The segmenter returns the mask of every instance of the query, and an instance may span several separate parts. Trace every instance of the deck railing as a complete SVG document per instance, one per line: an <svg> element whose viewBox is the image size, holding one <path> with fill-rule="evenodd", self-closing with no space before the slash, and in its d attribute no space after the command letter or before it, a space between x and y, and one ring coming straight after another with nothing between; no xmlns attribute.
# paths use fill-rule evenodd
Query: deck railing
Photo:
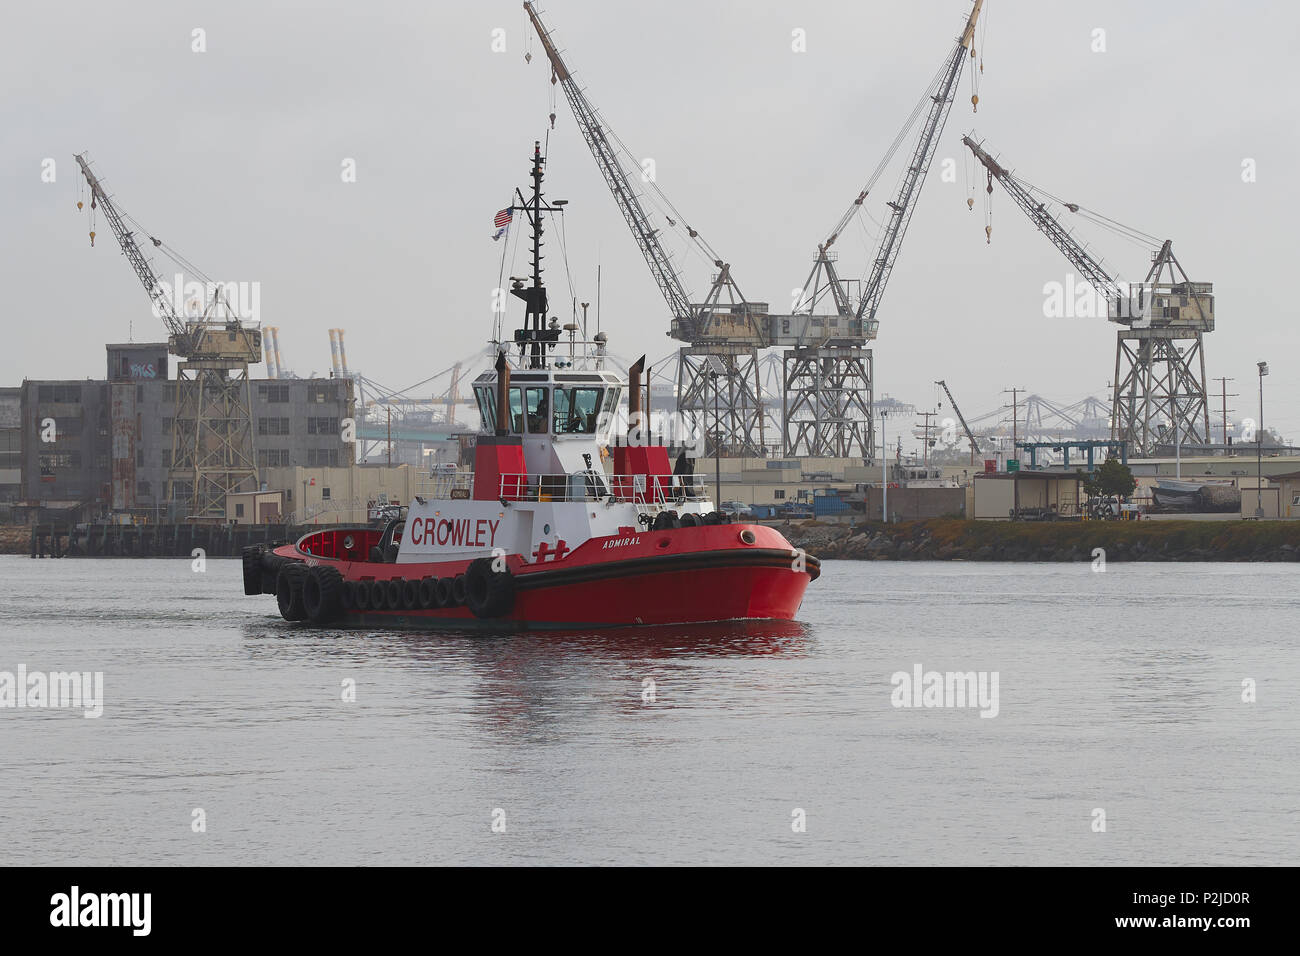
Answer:
<svg viewBox="0 0 1300 956"><path fill-rule="evenodd" d="M436 471L426 477L422 477L417 483L417 490L422 497L434 499L467 498L471 496L473 484L473 469L457 469L456 470Z"/></svg>
<svg viewBox="0 0 1300 956"><path fill-rule="evenodd" d="M530 501L602 501L612 498L617 501L630 502L652 509L664 508L689 501L707 500L703 482L691 476L633 474L629 475L607 475L588 472L569 475L503 474L500 480L500 496L507 500Z"/></svg>

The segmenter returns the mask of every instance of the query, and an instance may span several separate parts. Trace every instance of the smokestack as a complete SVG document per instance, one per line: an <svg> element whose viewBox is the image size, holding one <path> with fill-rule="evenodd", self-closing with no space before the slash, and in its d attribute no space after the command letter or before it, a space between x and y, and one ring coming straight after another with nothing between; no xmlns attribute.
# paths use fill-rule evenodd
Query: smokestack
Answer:
<svg viewBox="0 0 1300 956"><path fill-rule="evenodd" d="M342 374L347 377L349 374L344 342L344 329L340 328L335 330L337 334L337 340Z"/></svg>
<svg viewBox="0 0 1300 956"><path fill-rule="evenodd" d="M338 329L328 329L331 348L331 355L332 367L335 377L339 377L342 371L341 367L337 335Z"/></svg>
<svg viewBox="0 0 1300 956"><path fill-rule="evenodd" d="M275 355L276 348L275 341L276 327L266 326L263 330L263 344L264 358L267 369L267 378L274 379L280 377Z"/></svg>
<svg viewBox="0 0 1300 956"><path fill-rule="evenodd" d="M645 355L643 354L629 369L628 373L629 377L629 410L628 421L630 438L641 429L642 412L641 373L645 364Z"/></svg>
<svg viewBox="0 0 1300 956"><path fill-rule="evenodd" d="M504 351L499 351L495 365L497 376L496 392L497 420L495 433L498 437L508 435L508 430L505 426L509 412L508 397L510 374Z"/></svg>
<svg viewBox="0 0 1300 956"><path fill-rule="evenodd" d="M276 369L276 378L282 377L284 372L282 359L280 351L278 335L278 326L275 330L274 341L274 345Z"/></svg>

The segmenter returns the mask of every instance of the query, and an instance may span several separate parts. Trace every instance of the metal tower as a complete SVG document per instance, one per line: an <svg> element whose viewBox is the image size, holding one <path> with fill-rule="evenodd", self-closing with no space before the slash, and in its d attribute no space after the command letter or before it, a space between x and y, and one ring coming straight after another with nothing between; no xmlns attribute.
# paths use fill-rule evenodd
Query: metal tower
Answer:
<svg viewBox="0 0 1300 956"><path fill-rule="evenodd" d="M1036 227L1048 237L1087 282L1107 301L1108 320L1118 324L1110 439L1126 441L1132 454L1149 457L1159 445L1208 443L1211 436L1206 386L1203 334L1215 329L1213 283L1191 281L1172 252L1171 240L1164 240L1152 256L1152 263L1142 283L1128 284L1115 279L1048 210L1046 201L1055 198L1012 174L969 137L962 140L988 172L989 187L996 179ZM1074 203L1060 203L1066 209L1077 214L1083 208ZM1128 227L1121 227L1127 234L1157 241ZM1103 218L1083 209L1085 215Z"/></svg>
<svg viewBox="0 0 1300 956"><path fill-rule="evenodd" d="M176 408L166 493L169 502L184 504L189 520L218 520L224 518L227 493L258 489L258 478L251 420L248 367L262 360L261 331L244 325L224 303L219 289L202 317L181 318L167 294L164 286L141 251L133 234L82 153L75 157L90 188L92 213L101 207L123 251L169 332L168 351L180 358L175 385ZM150 235L153 246L166 249L163 243ZM219 308L226 310L224 319L214 315Z"/></svg>
<svg viewBox="0 0 1300 956"><path fill-rule="evenodd" d="M678 351L677 408L682 417L697 425L712 417L715 394L720 404L719 423L707 429L709 446L717 440L720 454L732 456L761 455L766 442L757 352L770 344L767 303L748 302L741 293L727 264L694 229L682 222L687 237L701 249L717 271L704 302L692 302L671 257L660 241L661 227L653 223L645 208L644 196L617 155L614 143L622 144L577 83L531 2L523 4L552 67L552 83L561 86L584 138L671 312L670 336L688 344ZM667 226L676 228L680 220L664 215ZM666 201L657 185L651 187Z"/></svg>
<svg viewBox="0 0 1300 956"><path fill-rule="evenodd" d="M875 444L873 410L873 354L864 344L876 338L879 325L877 313L949 113L967 54L974 57L974 31L984 0L975 0L964 28L938 74L870 178L819 248L794 315L770 317L774 345L786 345L783 388L784 454L873 459ZM925 117L895 199L888 202L888 218L870 273L860 285L839 279L835 265L837 258L831 247L856 216L908 132L924 111ZM819 304L828 298L835 309L831 315L815 314Z"/></svg>

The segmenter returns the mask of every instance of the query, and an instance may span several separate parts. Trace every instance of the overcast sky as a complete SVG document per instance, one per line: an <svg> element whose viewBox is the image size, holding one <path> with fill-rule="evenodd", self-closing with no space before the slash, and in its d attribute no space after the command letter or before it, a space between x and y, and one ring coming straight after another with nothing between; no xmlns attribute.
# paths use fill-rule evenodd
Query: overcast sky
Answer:
<svg viewBox="0 0 1300 956"><path fill-rule="evenodd" d="M105 341L157 341L163 331L101 216L94 250L77 199L75 152L87 149L119 205L216 279L260 283L262 322L280 326L284 362L298 374L329 372L328 327L345 327L350 366L389 386L410 385L483 347L503 246L491 240L493 215L525 179L532 140L548 135L550 196L569 200L567 258L577 297L594 301L596 264L603 266L602 320L616 354L660 358L672 350L666 308L561 98L552 133L550 75L518 2L218 3L72 3L9 5L0 37L0 221L6 310L0 379L103 377ZM998 189L993 196L993 243L985 244L982 191L968 212L966 185L940 180L943 159L963 161L960 137L973 128L1025 180L1173 243L1192 279L1216 283L1218 330L1206 337L1207 375L1234 377L1236 419L1255 412L1255 361L1267 360L1265 423L1300 439L1294 298L1281 280L1292 273L1300 164L1293 100L1300 10L1287 2L987 0L979 113L972 116L968 68L878 318L877 390L930 409L938 377L946 379L969 418L997 407L1012 384L1064 403L1104 391L1114 372L1115 326L1100 318L1045 319L1043 284L1065 281L1068 265ZM785 2L549 0L541 10L593 101L636 156L653 159L660 188L726 259L746 296L785 312L823 237L858 191L952 46L971 5L967 0ZM1078 230L1124 278L1144 275L1149 253L1106 232ZM842 275L866 273L875 227L869 219L838 243ZM554 301L570 300L558 242L546 262ZM687 288L702 297L710 272L697 258L682 258ZM866 207L880 221L896 178L888 173ZM57 160L55 183L41 182L44 158ZM341 181L344 159L356 160L356 183ZM792 50L792 30L806 31L806 53ZM206 53L192 52L194 29L205 30ZM1243 160L1255 160L1256 182L1243 182ZM493 52L493 30L504 30L506 52Z"/></svg>

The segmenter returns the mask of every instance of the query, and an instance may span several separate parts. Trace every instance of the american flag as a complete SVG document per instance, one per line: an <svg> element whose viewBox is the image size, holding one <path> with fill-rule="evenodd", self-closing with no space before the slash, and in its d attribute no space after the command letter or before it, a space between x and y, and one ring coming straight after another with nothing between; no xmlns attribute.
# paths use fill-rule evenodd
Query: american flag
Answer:
<svg viewBox="0 0 1300 956"><path fill-rule="evenodd" d="M492 237L495 242L507 233L510 224L512 220L513 213L511 208L506 208L497 213L494 220L496 231Z"/></svg>

